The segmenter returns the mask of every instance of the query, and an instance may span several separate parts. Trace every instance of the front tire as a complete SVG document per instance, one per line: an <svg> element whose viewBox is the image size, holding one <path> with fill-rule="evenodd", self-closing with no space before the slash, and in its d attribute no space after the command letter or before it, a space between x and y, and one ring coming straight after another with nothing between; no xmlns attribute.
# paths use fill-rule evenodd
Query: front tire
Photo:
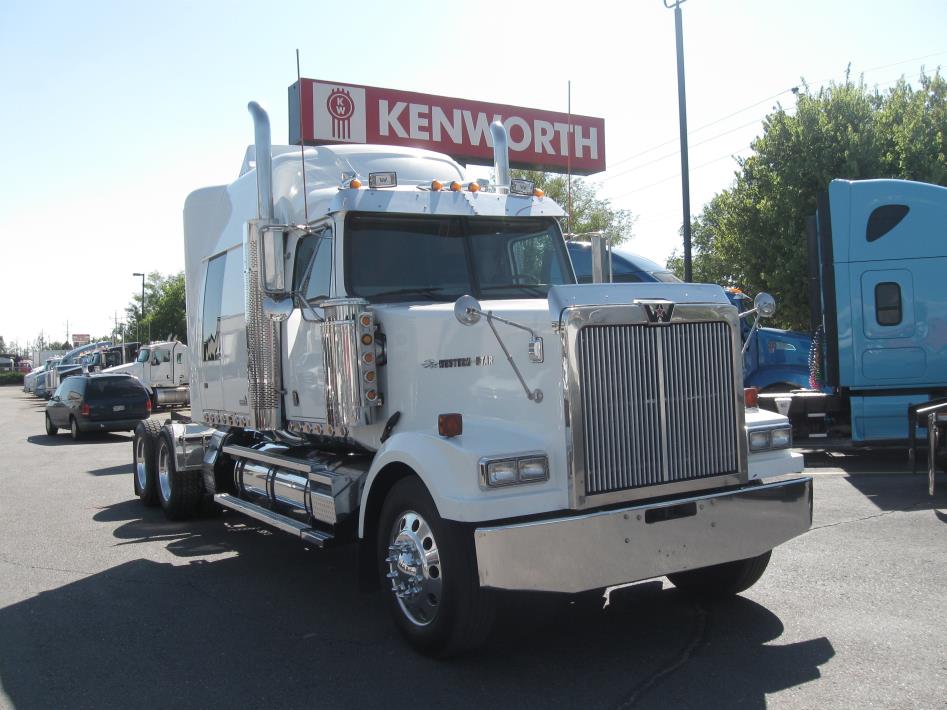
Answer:
<svg viewBox="0 0 947 710"><path fill-rule="evenodd" d="M412 476L398 482L390 491L381 511L377 542L378 563L389 610L399 630L411 646L425 655L448 657L480 645L488 636L493 623L495 608L493 595L480 587L472 535L469 530L443 520L426 488L418 478Z"/></svg>
<svg viewBox="0 0 947 710"><path fill-rule="evenodd" d="M45 415L45 427L47 435L52 436L57 435L58 431L58 427L54 426L47 412Z"/></svg>
<svg viewBox="0 0 947 710"><path fill-rule="evenodd" d="M70 417L70 432L71 438L75 441L80 438L80 433L77 421L75 417Z"/></svg>
<svg viewBox="0 0 947 710"><path fill-rule="evenodd" d="M690 596L703 599L719 599L738 594L753 586L762 576L766 569L770 560L772 551L768 551L760 556L672 574L668 575L668 579L680 590Z"/></svg>
<svg viewBox="0 0 947 710"><path fill-rule="evenodd" d="M151 507L158 504L157 483L157 445L161 430L161 426L157 420L148 419L139 422L134 431L133 450L133 470L134 492L143 505Z"/></svg>
<svg viewBox="0 0 947 710"><path fill-rule="evenodd" d="M196 512L203 496L203 485L201 471L176 471L174 449L167 435L158 436L157 456L157 497L166 517L171 520L182 520L192 517Z"/></svg>

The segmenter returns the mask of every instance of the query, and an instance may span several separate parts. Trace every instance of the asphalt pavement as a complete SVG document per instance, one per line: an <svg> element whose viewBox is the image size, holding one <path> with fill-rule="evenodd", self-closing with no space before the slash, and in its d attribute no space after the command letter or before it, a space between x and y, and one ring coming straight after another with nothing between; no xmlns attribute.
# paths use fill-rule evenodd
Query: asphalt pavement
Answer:
<svg viewBox="0 0 947 710"><path fill-rule="evenodd" d="M947 478L940 474L938 496L928 498L926 475L910 475L903 453L844 456L816 454L806 458L815 482L815 518L812 531L777 548L763 580L739 597L715 605L690 602L664 580L648 581L612 591L608 600L527 594L505 595L496 632L479 653L445 662L417 656L400 641L378 594L358 591L353 548L309 551L297 541L231 511L184 523L167 522L159 509L141 507L133 494L131 434L104 434L72 442L67 435L45 435L42 403L13 386L0 388L0 707L401 708L947 708Z"/></svg>

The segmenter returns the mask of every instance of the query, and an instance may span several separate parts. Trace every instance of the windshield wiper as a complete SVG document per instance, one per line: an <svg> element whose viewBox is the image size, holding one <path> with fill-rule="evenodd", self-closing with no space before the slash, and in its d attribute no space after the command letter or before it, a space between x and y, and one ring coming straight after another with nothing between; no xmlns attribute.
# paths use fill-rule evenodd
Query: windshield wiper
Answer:
<svg viewBox="0 0 947 710"><path fill-rule="evenodd" d="M527 284L509 283L507 284L493 284L486 286L481 286L480 289L481 292L504 289L522 289L535 296L546 296L547 294L544 289L544 285L536 284Z"/></svg>
<svg viewBox="0 0 947 710"><path fill-rule="evenodd" d="M432 299L436 299L443 296L444 287L408 287L380 292L368 295L367 298L372 299L403 295L416 295L426 296ZM448 296L447 300L451 300Z"/></svg>

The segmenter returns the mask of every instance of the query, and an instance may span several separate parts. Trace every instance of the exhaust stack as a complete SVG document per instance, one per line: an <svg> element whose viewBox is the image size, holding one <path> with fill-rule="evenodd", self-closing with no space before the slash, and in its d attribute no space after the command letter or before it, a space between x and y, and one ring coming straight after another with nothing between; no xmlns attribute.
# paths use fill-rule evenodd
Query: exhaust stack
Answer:
<svg viewBox="0 0 947 710"><path fill-rule="evenodd" d="M501 121L495 121L491 124L490 128L494 151L494 164L496 175L496 184L498 193L505 194L509 192L510 180L509 156L507 132Z"/></svg>
<svg viewBox="0 0 947 710"><path fill-rule="evenodd" d="M275 212L273 199L271 143L269 119L264 109L255 101L247 105L254 121L255 135L255 151L259 218L250 222L245 232L243 249L245 278L245 314L247 349L247 396L250 413L249 427L259 431L274 431L282 428L281 325L267 316L264 309L263 266L264 241L266 237L266 228L273 225Z"/></svg>
<svg viewBox="0 0 947 710"><path fill-rule="evenodd" d="M265 110L257 102L253 101L248 104L248 109L252 116L254 122L255 136L255 157L258 193L258 215L261 220L268 223L273 221L274 214L273 197L271 134L269 118Z"/></svg>

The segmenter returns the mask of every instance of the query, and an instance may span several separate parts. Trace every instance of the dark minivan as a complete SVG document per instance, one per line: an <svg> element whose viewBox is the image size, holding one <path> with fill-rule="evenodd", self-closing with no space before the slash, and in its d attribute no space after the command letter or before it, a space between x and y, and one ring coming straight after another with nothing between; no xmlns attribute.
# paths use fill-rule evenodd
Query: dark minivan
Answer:
<svg viewBox="0 0 947 710"><path fill-rule="evenodd" d="M60 428L69 430L73 439L77 439L82 432L104 431L133 431L138 422L149 417L151 409L151 402L147 391L137 379L125 374L81 374L67 377L59 386L46 407L45 421L47 434L55 435Z"/></svg>

